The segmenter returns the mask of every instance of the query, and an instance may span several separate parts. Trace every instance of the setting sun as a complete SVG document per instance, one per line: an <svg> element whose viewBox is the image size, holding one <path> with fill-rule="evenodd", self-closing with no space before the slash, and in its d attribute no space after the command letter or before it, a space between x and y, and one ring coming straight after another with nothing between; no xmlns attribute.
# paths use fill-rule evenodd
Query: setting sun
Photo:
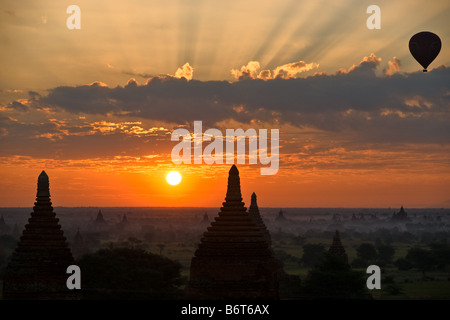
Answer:
<svg viewBox="0 0 450 320"><path fill-rule="evenodd" d="M173 171L171 172L169 172L166 177L167 182L171 185L175 185L179 184L181 180L181 176L179 172Z"/></svg>

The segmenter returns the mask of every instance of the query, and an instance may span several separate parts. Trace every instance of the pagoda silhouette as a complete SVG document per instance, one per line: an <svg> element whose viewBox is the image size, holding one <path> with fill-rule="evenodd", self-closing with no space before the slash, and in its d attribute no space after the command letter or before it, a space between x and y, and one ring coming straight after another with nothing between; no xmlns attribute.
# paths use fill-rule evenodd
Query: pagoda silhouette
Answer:
<svg viewBox="0 0 450 320"><path fill-rule="evenodd" d="M106 225L106 220L105 222L104 217L101 211L101 209L99 209L98 213L95 220L92 222L96 225L98 225L102 226Z"/></svg>
<svg viewBox="0 0 450 320"><path fill-rule="evenodd" d="M31 215L15 250L5 271L3 282L3 300L53 300L78 298L78 294L67 288L66 283L69 274L66 273L67 267L74 264L74 260L65 238L58 219L55 215L50 199L49 184L49 178L43 170L38 179L37 196Z"/></svg>
<svg viewBox="0 0 450 320"><path fill-rule="evenodd" d="M209 225L210 221L209 216L208 218L207 212L205 212L201 221L201 224L204 224Z"/></svg>
<svg viewBox="0 0 450 320"><path fill-rule="evenodd" d="M275 219L276 222L286 222L287 220L284 215L283 210L282 212L281 208L276 218Z"/></svg>
<svg viewBox="0 0 450 320"><path fill-rule="evenodd" d="M4 219L3 214L0 218L0 234L9 234L11 229L6 223Z"/></svg>
<svg viewBox="0 0 450 320"><path fill-rule="evenodd" d="M334 236L333 235L333 240L328 252L332 255L340 257L348 264L348 256L343 245L342 245L339 232L337 229Z"/></svg>
<svg viewBox="0 0 450 320"><path fill-rule="evenodd" d="M88 248L86 246L82 236L80 232L79 228L78 228L73 240L73 242L71 246L71 250L74 258L77 259L81 258L83 255L89 252Z"/></svg>
<svg viewBox="0 0 450 320"><path fill-rule="evenodd" d="M398 213L394 213L392 217L392 220L399 221L403 221L408 220L407 214L402 205Z"/></svg>
<svg viewBox="0 0 450 320"><path fill-rule="evenodd" d="M224 299L278 299L277 263L271 250L265 234L254 217L250 216L242 201L239 172L234 164L229 171L227 191L225 201L214 221L204 234L191 262L190 273L190 278L187 288L187 299L195 299L219 300Z"/></svg>
<svg viewBox="0 0 450 320"><path fill-rule="evenodd" d="M257 197L255 193L253 192L251 196L251 203L248 214L254 219L256 223L263 233L265 238L271 248L272 242L271 237L269 232L261 217L258 205L257 204Z"/></svg>

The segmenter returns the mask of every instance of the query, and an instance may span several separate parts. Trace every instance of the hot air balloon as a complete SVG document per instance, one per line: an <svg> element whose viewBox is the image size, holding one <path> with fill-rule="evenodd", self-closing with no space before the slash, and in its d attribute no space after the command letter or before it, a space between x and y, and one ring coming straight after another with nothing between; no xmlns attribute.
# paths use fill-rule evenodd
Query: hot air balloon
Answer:
<svg viewBox="0 0 450 320"><path fill-rule="evenodd" d="M412 36L409 42L409 49L413 57L421 64L423 68L423 72L427 72L427 68L430 64L438 55L441 49L442 44L440 38L435 34L431 32L424 31L416 34Z"/></svg>

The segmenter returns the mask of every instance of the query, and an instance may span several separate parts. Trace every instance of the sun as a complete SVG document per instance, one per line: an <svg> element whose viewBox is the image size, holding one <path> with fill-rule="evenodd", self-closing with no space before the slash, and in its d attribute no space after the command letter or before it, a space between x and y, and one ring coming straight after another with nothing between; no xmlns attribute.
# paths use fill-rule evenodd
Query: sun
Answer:
<svg viewBox="0 0 450 320"><path fill-rule="evenodd" d="M168 173L166 177L167 182L171 185L176 185L180 183L182 178L179 172L176 171L172 171Z"/></svg>

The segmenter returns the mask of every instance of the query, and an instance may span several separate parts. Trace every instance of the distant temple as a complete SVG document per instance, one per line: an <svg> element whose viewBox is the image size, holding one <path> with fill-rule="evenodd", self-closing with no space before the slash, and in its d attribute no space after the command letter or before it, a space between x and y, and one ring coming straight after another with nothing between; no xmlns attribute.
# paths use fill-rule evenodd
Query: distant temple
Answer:
<svg viewBox="0 0 450 320"><path fill-rule="evenodd" d="M407 214L402 205L401 208L399 212L398 213L394 213L392 217L392 220L401 221L407 220L408 219Z"/></svg>
<svg viewBox="0 0 450 320"><path fill-rule="evenodd" d="M127 225L128 224L128 220L126 214L124 214L120 223L123 225Z"/></svg>
<svg viewBox="0 0 450 320"><path fill-rule="evenodd" d="M6 234L10 233L10 228L6 223L4 219L3 214L0 218L0 234Z"/></svg>
<svg viewBox="0 0 450 320"><path fill-rule="evenodd" d="M277 217L276 217L275 221L279 222L286 221L286 217L285 219L284 214L282 210L280 208L280 210Z"/></svg>
<svg viewBox="0 0 450 320"><path fill-rule="evenodd" d="M348 264L348 257L344 247L343 246L340 239L340 235L338 230L336 230L336 232L334 236L333 237L333 241L330 247L328 252L333 255L336 256L342 257L347 264Z"/></svg>
<svg viewBox="0 0 450 320"><path fill-rule="evenodd" d="M50 200L49 181L47 174L43 170L38 179L37 197L33 210L16 249L12 255L9 263L5 271L3 282L3 299L24 300L49 300L77 298L77 294L67 288L66 281L68 277L66 273L67 267L74 264L74 260L63 233L56 217Z"/></svg>
<svg viewBox="0 0 450 320"><path fill-rule="evenodd" d="M206 212L205 212L201 222L203 224L209 224L210 221L208 216Z"/></svg>
<svg viewBox="0 0 450 320"><path fill-rule="evenodd" d="M102 213L100 209L99 211L96 218L93 222L95 225L106 225L106 221L105 221Z"/></svg>
<svg viewBox="0 0 450 320"><path fill-rule="evenodd" d="M116 231L118 232L122 232L126 231L129 224L129 222L126 214L124 214L121 219L119 214L119 221L116 225ZM106 221L104 225L106 226Z"/></svg>
<svg viewBox="0 0 450 320"><path fill-rule="evenodd" d="M88 250L85 244L79 229L78 229L76 234L75 234L73 242L71 246L71 248L73 255L74 258L77 259L81 258L84 254L88 253Z"/></svg>
<svg viewBox="0 0 450 320"><path fill-rule="evenodd" d="M228 299L278 299L277 263L263 232L254 219L247 213L241 198L240 180L238 170L234 164L229 172L227 192L225 200L218 215L204 234L191 262L190 273L190 278L187 288L187 299L209 299L213 300Z"/></svg>

